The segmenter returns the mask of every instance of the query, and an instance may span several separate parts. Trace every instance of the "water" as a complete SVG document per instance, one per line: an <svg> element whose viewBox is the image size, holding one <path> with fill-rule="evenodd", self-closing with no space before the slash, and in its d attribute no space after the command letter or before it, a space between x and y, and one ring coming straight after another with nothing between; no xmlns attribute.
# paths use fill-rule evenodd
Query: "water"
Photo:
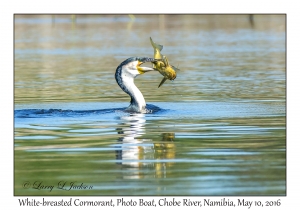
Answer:
<svg viewBox="0 0 300 210"><path fill-rule="evenodd" d="M132 19L126 15L82 15L72 19L71 15L41 15L23 16L15 15L15 92L14 189L15 195L286 195L286 116L285 15L254 15L253 22L245 15L137 15ZM135 82L143 94L151 112L147 114L131 114L123 111L129 104L129 98L117 85L114 79L115 68L125 59L132 56L154 56L149 39L150 35L157 42L164 45L163 53L168 56L170 63L181 68L175 81L167 81L161 88L157 88L162 78L158 73L150 72L136 78Z"/></svg>

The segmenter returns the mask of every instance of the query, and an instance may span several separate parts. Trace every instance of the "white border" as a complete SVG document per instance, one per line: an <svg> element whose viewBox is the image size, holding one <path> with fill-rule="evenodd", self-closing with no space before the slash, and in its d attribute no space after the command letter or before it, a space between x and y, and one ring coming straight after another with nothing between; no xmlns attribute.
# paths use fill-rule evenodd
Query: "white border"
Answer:
<svg viewBox="0 0 300 210"><path fill-rule="evenodd" d="M287 15L287 176L287 197L280 197L282 200L282 206L275 209L284 209L287 207L299 208L298 200L299 174L298 143L300 140L296 132L299 126L299 96L299 75L300 69L298 60L300 59L299 52L299 17L298 4L294 1L280 1L262 0L242 1L238 0L232 1L213 0L209 1L196 1L186 0L178 2L176 4L166 1L157 0L147 1L130 1L126 0L120 1L111 0L107 1L86 0L81 2L71 1L40 1L34 0L20 1L14 0L2 2L0 15L1 37L1 68L0 72L1 102L1 130L5 132L1 136L1 197L0 206L8 206L19 207L17 197L13 197L13 13L121 13L125 14L130 13L147 13L151 14L156 13L195 13L197 14L204 13L286 13ZM271 197L245 197L250 200L267 200ZM99 197L77 197L86 200L99 200ZM56 200L60 197L52 197L48 199ZM42 197L29 197L40 199ZM230 199L234 199L238 197L230 197Z"/></svg>

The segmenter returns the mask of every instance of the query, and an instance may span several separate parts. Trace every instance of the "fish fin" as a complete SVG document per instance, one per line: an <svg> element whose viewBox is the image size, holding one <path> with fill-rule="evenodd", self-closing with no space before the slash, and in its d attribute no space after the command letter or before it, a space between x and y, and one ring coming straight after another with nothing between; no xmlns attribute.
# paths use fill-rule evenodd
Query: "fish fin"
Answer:
<svg viewBox="0 0 300 210"><path fill-rule="evenodd" d="M172 65L170 66L176 71L180 71L180 69Z"/></svg>
<svg viewBox="0 0 300 210"><path fill-rule="evenodd" d="M168 60L166 56L163 56L163 60L165 64L165 66L169 66L169 64Z"/></svg>
<svg viewBox="0 0 300 210"><path fill-rule="evenodd" d="M156 49L156 48L160 50L158 51L162 51L163 47L163 46L154 42L153 41L151 37L150 36L150 41L154 49Z"/></svg>
<svg viewBox="0 0 300 210"><path fill-rule="evenodd" d="M164 77L158 87L158 88L163 85L163 83L168 79Z"/></svg>

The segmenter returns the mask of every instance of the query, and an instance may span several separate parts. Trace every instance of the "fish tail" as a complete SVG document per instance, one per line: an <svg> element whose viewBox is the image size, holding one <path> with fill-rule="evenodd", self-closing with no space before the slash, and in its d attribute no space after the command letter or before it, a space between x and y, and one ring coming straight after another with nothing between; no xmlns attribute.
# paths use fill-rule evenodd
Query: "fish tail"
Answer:
<svg viewBox="0 0 300 210"><path fill-rule="evenodd" d="M152 38L150 36L150 41L154 49L158 49L160 52L163 48L163 46L159 44L153 42Z"/></svg>

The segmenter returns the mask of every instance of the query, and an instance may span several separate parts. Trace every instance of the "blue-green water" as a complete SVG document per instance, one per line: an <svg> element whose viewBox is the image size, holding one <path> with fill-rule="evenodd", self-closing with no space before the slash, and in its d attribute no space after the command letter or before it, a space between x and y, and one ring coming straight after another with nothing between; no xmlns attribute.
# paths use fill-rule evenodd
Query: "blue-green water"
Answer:
<svg viewBox="0 0 300 210"><path fill-rule="evenodd" d="M285 30L285 15L254 16L254 24L250 24L247 15L218 16L208 15L149 15L137 16L133 22L127 15L78 16L74 21L68 15L20 16L16 15L15 20L15 112L14 195L286 195L286 143ZM119 63L131 56L154 56L149 40L150 35L157 42L164 45L163 51L171 63L181 68L174 82L168 81L158 89L162 75L152 72L137 77L135 82L143 94L151 112L147 114L131 114L123 111L129 104L129 98L117 85L114 79L114 72ZM70 186L83 185L86 189L63 190L58 186ZM55 186L51 191L45 186Z"/></svg>

